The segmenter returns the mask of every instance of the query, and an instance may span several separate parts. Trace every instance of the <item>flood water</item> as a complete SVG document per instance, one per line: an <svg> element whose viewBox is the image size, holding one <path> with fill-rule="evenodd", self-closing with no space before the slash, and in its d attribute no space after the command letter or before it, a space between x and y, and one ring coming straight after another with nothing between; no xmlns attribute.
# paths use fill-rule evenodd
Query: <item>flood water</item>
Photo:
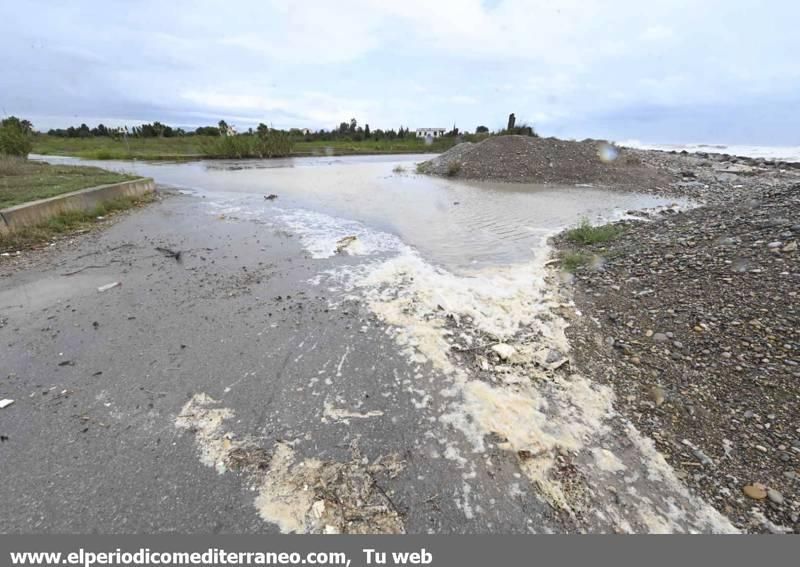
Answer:
<svg viewBox="0 0 800 567"><path fill-rule="evenodd" d="M352 234L360 238L356 253L386 252L402 244L412 246L429 262L456 272L527 261L542 246L549 235L586 217L593 221L623 217L627 210L655 207L673 202L652 195L616 192L594 187L472 182L437 178L415 174L416 163L432 158L428 155L397 155L297 158L270 160L213 160L177 163L80 160L50 156L38 158L52 162L88 164L154 178L158 183L189 190L206 198L210 213L274 220L300 236L313 255L321 257L332 254L338 239ZM279 195L273 202L262 197L269 194Z"/></svg>

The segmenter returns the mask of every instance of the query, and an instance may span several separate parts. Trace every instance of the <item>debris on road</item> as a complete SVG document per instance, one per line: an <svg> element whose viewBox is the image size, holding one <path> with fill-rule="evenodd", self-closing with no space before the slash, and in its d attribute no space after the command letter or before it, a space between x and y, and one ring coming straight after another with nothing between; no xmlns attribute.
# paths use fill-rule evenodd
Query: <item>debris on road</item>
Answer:
<svg viewBox="0 0 800 567"><path fill-rule="evenodd" d="M0 400L0 409L3 409L9 406L14 403L14 400L10 399L4 399Z"/></svg>
<svg viewBox="0 0 800 567"><path fill-rule="evenodd" d="M357 241L357 236L352 235L341 238L338 242L335 250L337 254L341 254L352 244Z"/></svg>
<svg viewBox="0 0 800 567"><path fill-rule="evenodd" d="M99 293L100 292L104 292L108 290L112 289L116 287L121 286L121 282L111 282L113 283L106 284L97 288Z"/></svg>
<svg viewBox="0 0 800 567"><path fill-rule="evenodd" d="M168 248L160 247L156 247L155 249L160 252L166 256L174 259L178 262L181 262L182 256L182 251L175 251Z"/></svg>
<svg viewBox="0 0 800 567"><path fill-rule="evenodd" d="M499 343L492 346L491 349L494 352L499 356L501 360L505 361L511 358L516 353L516 349L512 346L505 343Z"/></svg>
<svg viewBox="0 0 800 567"><path fill-rule="evenodd" d="M176 427L193 433L203 464L213 468L220 474L233 470L241 473L258 492L254 505L263 519L278 526L282 533L346 533L355 534L378 533L390 534L405 533L404 519L387 492L378 483L377 476L393 478L404 469L405 463L395 454L379 457L371 462L363 457L354 448L352 460L346 462L328 461L312 458L303 460L291 442L276 442L271 452L240 439L233 433L224 431L225 422L233 420L233 412L205 394L200 392L184 405L175 422Z"/></svg>
<svg viewBox="0 0 800 567"><path fill-rule="evenodd" d="M69 276L77 274L85 270L90 269L95 269L104 268L109 266L109 264L102 265L87 265L73 271L67 272L60 274L63 276Z"/></svg>

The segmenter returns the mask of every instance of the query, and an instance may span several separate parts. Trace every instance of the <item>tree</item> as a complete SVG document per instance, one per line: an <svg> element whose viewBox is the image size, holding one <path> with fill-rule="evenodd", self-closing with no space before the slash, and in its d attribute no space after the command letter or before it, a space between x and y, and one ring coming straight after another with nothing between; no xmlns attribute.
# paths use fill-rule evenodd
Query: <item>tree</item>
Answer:
<svg viewBox="0 0 800 567"><path fill-rule="evenodd" d="M266 136L269 131L269 129L267 125L263 123L259 123L256 129L257 135L261 137L262 137Z"/></svg>
<svg viewBox="0 0 800 567"><path fill-rule="evenodd" d="M485 133L489 132L489 128L483 125L479 125L476 129L476 133Z"/></svg>
<svg viewBox="0 0 800 567"><path fill-rule="evenodd" d="M32 148L30 137L32 126L30 122L26 120L21 120L12 116L0 121L0 155L5 155L16 156L25 158L30 152Z"/></svg>
<svg viewBox="0 0 800 567"><path fill-rule="evenodd" d="M370 135L370 129L369 124L365 124L364 131L364 137L367 139L369 139Z"/></svg>
<svg viewBox="0 0 800 567"><path fill-rule="evenodd" d="M227 124L224 120L220 120L218 123L219 133L223 136L227 136L229 128Z"/></svg>
<svg viewBox="0 0 800 567"><path fill-rule="evenodd" d="M349 132L351 133L355 133L357 128L357 121L355 118L351 118L349 126Z"/></svg>
<svg viewBox="0 0 800 567"><path fill-rule="evenodd" d="M219 127L209 126L201 126L194 131L195 135L212 136L220 136L221 134Z"/></svg>

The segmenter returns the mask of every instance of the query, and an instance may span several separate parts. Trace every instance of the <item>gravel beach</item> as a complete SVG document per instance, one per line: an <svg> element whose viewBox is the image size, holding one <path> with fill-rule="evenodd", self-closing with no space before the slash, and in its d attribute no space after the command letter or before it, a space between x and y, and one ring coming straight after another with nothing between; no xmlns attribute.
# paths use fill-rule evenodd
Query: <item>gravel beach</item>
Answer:
<svg viewBox="0 0 800 567"><path fill-rule="evenodd" d="M575 368L615 388L619 410L648 435L685 482L743 530L779 533L800 530L800 314L800 186L797 169L759 160L712 155L692 156L642 151L643 160L667 170L678 179L661 191L689 197L706 205L683 212L663 211L620 223L621 235L613 241L584 246L572 243L564 232L552 240L558 256L577 252L592 258L573 273L560 276L580 315L567 330Z"/></svg>

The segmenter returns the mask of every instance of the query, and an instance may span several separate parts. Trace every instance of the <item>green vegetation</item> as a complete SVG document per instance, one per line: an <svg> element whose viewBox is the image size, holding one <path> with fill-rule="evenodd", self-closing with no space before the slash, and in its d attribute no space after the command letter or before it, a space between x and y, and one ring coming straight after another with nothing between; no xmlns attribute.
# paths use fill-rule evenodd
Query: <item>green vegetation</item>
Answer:
<svg viewBox="0 0 800 567"><path fill-rule="evenodd" d="M593 256L585 252L573 251L562 253L561 260L561 265L564 270L571 273L575 271L580 267L590 264L593 260Z"/></svg>
<svg viewBox="0 0 800 567"><path fill-rule="evenodd" d="M294 145L294 155L340 155L373 154L429 153L441 153L459 142L457 138L438 138L429 143L422 138L410 137L394 138L369 139L357 141L343 139L339 140L296 141Z"/></svg>
<svg viewBox="0 0 800 567"><path fill-rule="evenodd" d="M590 245L608 242L618 237L623 231L622 227L612 224L608 224L600 226L592 226L588 219L583 218L577 227L571 229L566 232L566 238L571 242L582 245Z"/></svg>
<svg viewBox="0 0 800 567"><path fill-rule="evenodd" d="M101 123L91 129L86 123L64 129L51 129L46 134L34 133L30 138L33 153L45 155L64 155L97 160L124 159L167 160L196 159L201 157L238 158L257 157L377 154L410 153L440 153L463 141L479 142L493 135L485 125L478 126L474 134L460 132L456 126L439 138L419 138L408 128L402 126L396 130L371 129L367 123L362 127L355 118L330 130L321 129L316 131L294 128L283 130L272 128L263 123L240 133L222 119L216 126L201 126L191 131L156 122L130 127L109 128ZM524 124L510 131L498 133L523 133L535 135L532 128ZM30 122L22 121L31 131Z"/></svg>
<svg viewBox="0 0 800 567"><path fill-rule="evenodd" d="M265 158L282 157L290 155L292 151L293 143L287 134L274 130L269 131L265 129L255 134L227 135L211 138L202 145L202 151L207 157L218 158Z"/></svg>
<svg viewBox="0 0 800 567"><path fill-rule="evenodd" d="M160 138L151 138L129 137L123 138L101 137L73 138L40 134L34 136L32 153L44 155L64 155L90 159L102 160L115 159L119 160L134 159L157 160L161 159L172 160L202 157L204 144L218 138L211 136L195 136Z"/></svg>
<svg viewBox="0 0 800 567"><path fill-rule="evenodd" d="M30 153L32 146L30 139L32 127L31 122L11 116L0 121L0 156L14 156L25 158Z"/></svg>
<svg viewBox="0 0 800 567"><path fill-rule="evenodd" d="M223 157L238 157L241 152L245 158L249 152L229 151L224 144L231 144L231 140L241 140L249 141L256 137L249 134L225 137L200 135L166 138L138 138L114 139L110 137L64 138L41 134L33 136L33 153L44 155L64 155L97 160L123 160L127 159L166 160L194 159L211 155ZM294 141L290 155L300 156L414 153L439 153L447 150L458 141L453 138L440 138L429 144L419 137L355 141L349 140L332 140ZM223 144L223 151L209 151L215 144ZM236 147L237 141L231 145Z"/></svg>
<svg viewBox="0 0 800 567"><path fill-rule="evenodd" d="M454 162L449 163L447 167L447 177L456 177L461 170L461 163L456 161L452 161Z"/></svg>
<svg viewBox="0 0 800 567"><path fill-rule="evenodd" d="M6 235L0 235L0 252L19 250L25 248L51 240L59 235L71 233L92 228L99 221L98 217L106 217L127 209L152 201L155 197L151 193L138 198L122 197L101 204L89 211L73 211L60 214L36 226L24 228Z"/></svg>
<svg viewBox="0 0 800 567"><path fill-rule="evenodd" d="M17 157L0 156L0 209L31 201L50 197L90 187L123 181L134 177L93 167L52 165L41 162L31 161Z"/></svg>

